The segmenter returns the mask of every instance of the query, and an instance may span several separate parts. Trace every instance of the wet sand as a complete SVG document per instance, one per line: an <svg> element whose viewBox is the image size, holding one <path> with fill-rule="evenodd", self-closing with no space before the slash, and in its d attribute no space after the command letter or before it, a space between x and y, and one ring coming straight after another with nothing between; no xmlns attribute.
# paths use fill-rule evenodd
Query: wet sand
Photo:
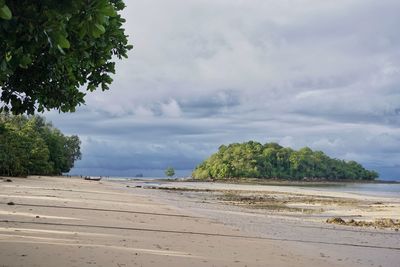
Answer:
<svg viewBox="0 0 400 267"><path fill-rule="evenodd" d="M350 228L343 226L334 226L302 220L301 216L290 219L276 215L272 215L244 207L224 204L219 201L203 198L195 192L190 193L140 188L134 183L118 183L106 181L96 182L70 178L32 177L27 179L11 178L12 182L0 181L0 266L267 266L397 266L400 261L400 234L391 230Z"/></svg>
<svg viewBox="0 0 400 267"><path fill-rule="evenodd" d="M135 182L139 185L143 185L146 188L157 188L167 191L183 192L193 197L197 196L219 203L229 204L238 206L267 211L269 215L292 217L300 217L308 221L323 222L328 218L337 217L342 217L347 219L362 220L368 222L383 219L391 219L397 222L400 220L400 197L386 197L377 195L365 194L362 192L342 192L327 188L317 188L297 186L255 185L200 182L161 182L157 184L142 182ZM400 227L393 226L394 231Z"/></svg>

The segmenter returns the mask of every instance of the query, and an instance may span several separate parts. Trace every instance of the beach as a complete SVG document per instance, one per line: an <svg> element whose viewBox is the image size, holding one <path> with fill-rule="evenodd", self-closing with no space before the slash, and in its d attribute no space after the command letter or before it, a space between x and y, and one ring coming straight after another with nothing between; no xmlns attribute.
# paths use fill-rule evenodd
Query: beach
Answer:
<svg viewBox="0 0 400 267"><path fill-rule="evenodd" d="M190 266L397 266L400 261L400 233L394 228L359 227L324 223L326 219L332 216L361 219L368 221L383 217L399 219L399 199L395 198L297 188L285 188L273 186L230 185L207 183L167 183L155 186L141 181L87 181L78 178L54 177L31 177L27 178L1 178L0 186L0 266ZM282 204L282 196L298 197L294 202ZM266 203L266 195L270 196L277 210L271 210L270 202Z"/></svg>

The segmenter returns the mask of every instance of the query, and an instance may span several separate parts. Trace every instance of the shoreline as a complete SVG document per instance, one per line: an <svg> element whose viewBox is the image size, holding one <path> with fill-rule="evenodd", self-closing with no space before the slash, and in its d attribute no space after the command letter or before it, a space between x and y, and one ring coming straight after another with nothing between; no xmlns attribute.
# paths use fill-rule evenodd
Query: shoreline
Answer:
<svg viewBox="0 0 400 267"><path fill-rule="evenodd" d="M207 193L217 197L214 192L175 191L145 189L136 181L86 181L82 179L51 177L29 177L27 178L10 178L12 182L0 181L0 257L4 266L141 266L266 266L374 266L395 267L400 260L400 233L388 230L361 228L324 224L310 220L298 213L288 216L280 214L270 214L261 209L250 209L246 206L225 204L222 200L209 199ZM15 205L6 205L12 201Z"/></svg>
<svg viewBox="0 0 400 267"><path fill-rule="evenodd" d="M138 180L108 180L122 183L127 182L133 182L153 185L157 187L161 185L168 185L168 187L172 187L177 184L177 188L196 188L198 189L203 188L212 190L215 187L241 188L255 188L260 191L265 191L269 188L278 188L280 191L291 190L290 188L297 189L307 189L314 190L315 193L327 192L329 195L332 190L335 193L346 193L346 191L334 190L332 189L338 189L353 185L386 185L386 183L373 183L375 184L367 183L290 183L242 183L225 181L225 182L214 181L214 182L206 181L175 180L153 179L142 179ZM363 192L352 192L351 189L348 193L360 194L366 196L374 197L373 191ZM387 197L393 198L400 196L400 190L391 192L394 194ZM386 197L383 195L379 196L380 191L375 191L379 194L375 197ZM400 185L400 183L396 183L395 185Z"/></svg>
<svg viewBox="0 0 400 267"><path fill-rule="evenodd" d="M223 183L242 184L263 185L261 184L268 185L285 185L289 186L294 185L294 186L299 185L332 185L353 184L400 184L400 181L392 180L331 180L325 180L321 179L311 180L300 180L278 179L273 179L251 178L245 178L223 179L205 179L207 180L195 179L190 178L185 180L181 180L179 181L196 182L212 182Z"/></svg>
<svg viewBox="0 0 400 267"><path fill-rule="evenodd" d="M321 179L311 180L294 180L286 179L270 178L266 179L260 178L241 178L219 179L196 179L189 177L178 177L174 178L162 177L129 177L107 176L101 176L97 175L93 177L101 177L105 180L115 181L116 180L146 181L168 181L172 182L174 181L201 182L208 182L250 184L261 184L272 185L276 184L299 185L323 185L330 184L334 185L347 184L400 184L400 180L334 180L327 180ZM59 177L71 178L75 178L80 179L86 176L74 175L64 175Z"/></svg>

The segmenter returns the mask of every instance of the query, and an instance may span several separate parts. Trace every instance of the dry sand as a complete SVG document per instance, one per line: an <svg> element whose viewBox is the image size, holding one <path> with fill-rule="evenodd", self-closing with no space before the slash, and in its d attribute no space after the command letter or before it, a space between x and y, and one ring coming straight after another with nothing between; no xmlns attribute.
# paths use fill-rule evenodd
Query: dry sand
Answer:
<svg viewBox="0 0 400 267"><path fill-rule="evenodd" d="M98 182L85 181L80 179L48 177L31 177L27 179L11 178L12 182L0 181L0 266L139 266L399 266L400 258L400 234L391 230L379 230L326 225L319 222L303 220L301 216L295 216L291 219L254 210L209 200L201 195L137 188L134 183L127 184L104 181Z"/></svg>

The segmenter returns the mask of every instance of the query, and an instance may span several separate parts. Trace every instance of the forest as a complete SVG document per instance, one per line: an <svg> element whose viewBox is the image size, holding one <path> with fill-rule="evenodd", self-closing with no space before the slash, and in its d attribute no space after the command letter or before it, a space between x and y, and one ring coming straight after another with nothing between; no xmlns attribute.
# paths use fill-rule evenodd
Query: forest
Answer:
<svg viewBox="0 0 400 267"><path fill-rule="evenodd" d="M60 175L69 171L73 167L76 160L81 159L80 144L80 139L76 136L66 136L48 122L42 117L38 116L10 115L6 113L0 113L0 175L7 176L47 175Z"/></svg>
<svg viewBox="0 0 400 267"><path fill-rule="evenodd" d="M379 177L377 172L365 169L362 165L354 161L348 161L331 158L321 151L314 151L307 147L298 150L294 150L287 147L283 147L276 143L269 143L263 144L252 141L242 143L237 143L220 146L218 151L196 167L191 176L197 179L206 179L210 178L217 179L242 178L275 178L289 180L373 180Z"/></svg>

